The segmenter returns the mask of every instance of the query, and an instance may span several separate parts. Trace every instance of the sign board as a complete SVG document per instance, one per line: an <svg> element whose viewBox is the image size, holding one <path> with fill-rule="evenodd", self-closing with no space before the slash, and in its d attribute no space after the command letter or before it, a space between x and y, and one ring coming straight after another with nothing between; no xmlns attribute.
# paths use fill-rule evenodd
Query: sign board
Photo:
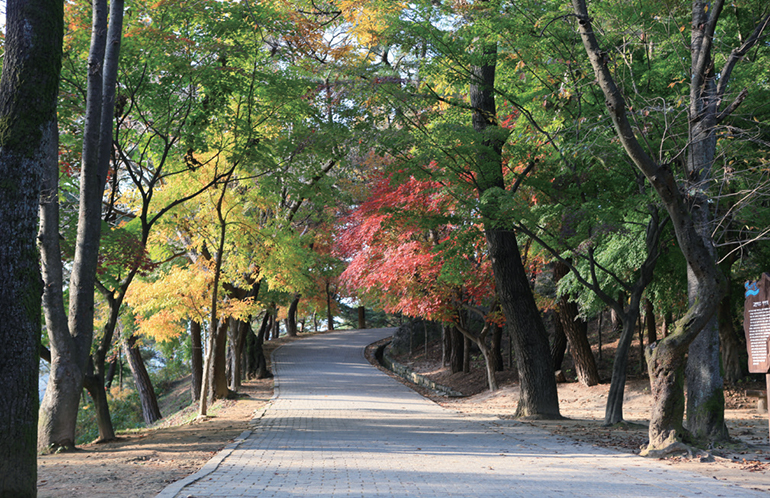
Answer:
<svg viewBox="0 0 770 498"><path fill-rule="evenodd" d="M763 273L759 281L745 283L744 329L749 357L748 365L750 373L770 373L770 275Z"/></svg>

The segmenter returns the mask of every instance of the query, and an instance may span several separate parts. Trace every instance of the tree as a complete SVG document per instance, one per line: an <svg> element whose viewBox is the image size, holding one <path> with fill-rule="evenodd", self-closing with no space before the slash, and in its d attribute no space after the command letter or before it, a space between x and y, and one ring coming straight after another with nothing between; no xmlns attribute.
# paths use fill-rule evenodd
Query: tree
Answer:
<svg viewBox="0 0 770 498"><path fill-rule="evenodd" d="M38 394L37 382L41 326L40 314L42 289L35 242L38 228L38 213L40 198L57 194L46 189L41 191L41 185L49 186L48 176L57 169L57 138L56 103L60 76L63 26L63 9L61 0L9 0L6 5L5 47L0 85L0 120L3 124L0 134L0 224L0 272L3 276L0 286L1 312L0 343L4 351L0 366L3 386L0 402L0 496L35 497L37 487L37 454L36 450Z"/></svg>
<svg viewBox="0 0 770 498"><path fill-rule="evenodd" d="M44 305L46 322L51 345L52 359L48 385L41 407L38 440L39 451L51 451L59 448L74 449L77 408L88 362L94 327L94 295L101 224L102 195L107 177L112 130L111 124L114 102L115 81L122 29L123 1L114 1L111 5L109 33L107 28L108 18L106 0L94 0L91 46L89 58L88 88L80 181L80 199L77 236L69 286L70 291L69 312L65 314L58 230L59 216L58 195L41 204L41 256L43 260L43 279L45 283ZM100 423L100 436L105 439L115 438L112 425ZM106 399L102 399L101 407L106 410ZM51 185L58 190L58 182Z"/></svg>
<svg viewBox="0 0 770 498"><path fill-rule="evenodd" d="M645 146L631 120L624 96L610 70L607 54L601 48L584 0L573 0L572 6L584 47L603 94L619 140L629 157L653 186L669 215L680 247L688 265L688 285L690 304L687 314L677 323L675 332L646 351L655 402L650 425L650 442L644 453L654 455L680 447L682 439L687 437L682 424L684 405L682 387L684 383L685 355L703 329L711 330L712 317L722 298L723 278L717 264L715 251L708 226L708 202L707 185L713 166L716 144L715 126L738 107L744 98L739 92L727 107L721 107L734 67L759 40L770 19L770 14L763 14L752 33L725 58L725 63L717 79L712 52L715 32L724 4L720 0L712 5L698 0L692 3L691 62L690 100L688 112L685 179L677 179L670 163L657 160ZM706 368L701 367L706 376L693 376L688 382L691 388L702 390L688 397L688 426L697 438L707 441L720 440L727 435L723 419L724 402L721 387L721 377L712 363L717 342L716 336L710 332L697 342L690 355L695 362L707 356Z"/></svg>

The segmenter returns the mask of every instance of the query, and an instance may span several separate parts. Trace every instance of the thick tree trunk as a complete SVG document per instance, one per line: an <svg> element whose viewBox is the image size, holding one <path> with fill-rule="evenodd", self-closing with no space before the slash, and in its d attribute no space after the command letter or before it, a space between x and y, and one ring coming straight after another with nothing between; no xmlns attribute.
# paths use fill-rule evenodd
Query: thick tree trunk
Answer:
<svg viewBox="0 0 770 498"><path fill-rule="evenodd" d="M292 300L288 309L287 317L286 322L287 336L292 337L297 337L297 310L299 301L301 296L299 294L295 294L294 298Z"/></svg>
<svg viewBox="0 0 770 498"><path fill-rule="evenodd" d="M523 266L516 236L513 232L500 227L501 212L494 195L482 207L484 229L498 296L506 321L512 334L516 350L520 387L520 398L516 412L516 417L560 418L557 391L547 336ZM497 50L495 43L482 43L478 45L476 54L483 63L471 67L470 101L473 108L472 124L479 137L478 150L475 159L476 181L479 198L489 189L506 189L502 165L502 149L506 133L498 126L494 91Z"/></svg>
<svg viewBox="0 0 770 498"><path fill-rule="evenodd" d="M227 330L229 320L222 320L216 332L214 346L214 360L210 375L212 375L209 385L211 386L209 401L212 402L218 399L224 399L228 397L229 393L226 370L227 366Z"/></svg>
<svg viewBox="0 0 770 498"><path fill-rule="evenodd" d="M465 342L462 334L456 327L452 326L449 329L449 333L451 345L450 358L450 369L453 374L463 371L464 346Z"/></svg>
<svg viewBox="0 0 770 498"><path fill-rule="evenodd" d="M358 309L358 328L361 329L366 329L366 316L365 307L363 306L359 306Z"/></svg>
<svg viewBox="0 0 770 498"><path fill-rule="evenodd" d="M490 347L493 360L494 371L504 371L504 362L502 352L502 345L503 327L493 323L492 328L491 343Z"/></svg>
<svg viewBox="0 0 770 498"><path fill-rule="evenodd" d="M649 299L645 299L644 302L646 330L647 334L647 341L648 345L654 344L657 340L657 329L653 305Z"/></svg>
<svg viewBox="0 0 770 498"><path fill-rule="evenodd" d="M471 340L467 337L463 337L463 362L462 371L466 374L470 373L471 369Z"/></svg>
<svg viewBox="0 0 770 498"><path fill-rule="evenodd" d="M280 322L278 318L278 309L276 306L274 309L274 314L271 320L272 339L275 340L280 337Z"/></svg>
<svg viewBox="0 0 770 498"><path fill-rule="evenodd" d="M517 361L521 392L516 417L546 418L560 418L557 391L547 336L522 263L516 238L513 232L487 229L486 234L492 266L499 298L509 327L512 332Z"/></svg>
<svg viewBox="0 0 770 498"><path fill-rule="evenodd" d="M203 371L203 355L201 331L201 326L200 322L194 320L190 322L191 348L191 392L193 401L197 401L200 399Z"/></svg>
<svg viewBox="0 0 770 498"><path fill-rule="evenodd" d="M46 174L57 166L57 143L56 104L61 63L61 48L63 32L62 1L41 1L9 0L6 5L6 22L2 77L0 81L0 118L4 125L0 140L0 284L0 346L4 358L0 362L0 378L3 384L0 394L0 496L33 497L37 494L37 461L36 446L38 414L38 377L41 325L41 297L43 293L36 243L41 184ZM57 195L53 191L43 195Z"/></svg>
<svg viewBox="0 0 770 498"><path fill-rule="evenodd" d="M576 303L570 301L569 296L560 296L557 312L565 334L570 344L570 352L574 361L578 381L587 386L597 385L599 381L599 376L592 350L587 337L587 323L579 317L579 311ZM569 267L561 262L556 262L553 269L554 281L558 283L569 271Z"/></svg>
<svg viewBox="0 0 770 498"><path fill-rule="evenodd" d="M554 312L552 315L552 321L554 328L554 333L551 340L550 348L550 352L553 364L554 371L558 371L562 369L562 364L565 356L567 345L567 337L564 332L563 326L558 313Z"/></svg>
<svg viewBox="0 0 770 498"><path fill-rule="evenodd" d="M229 372L228 377L230 381L229 386L232 391L237 392L241 385L242 373L241 369L243 353L246 335L248 331L249 326L247 321L241 321L234 318L229 319L228 335L229 343L228 354Z"/></svg>
<svg viewBox="0 0 770 498"><path fill-rule="evenodd" d="M141 351L136 344L136 337L132 335L123 342L124 352L128 361L137 390L139 394L142 411L145 424L150 425L162 418L155 393L148 373L141 355Z"/></svg>
<svg viewBox="0 0 770 498"><path fill-rule="evenodd" d="M741 351L745 351L745 346L742 345L734 325L732 309L732 300L730 292L722 298L719 307L718 316L722 363L725 372L724 377L725 381L729 383L735 383L746 375L744 363L741 359L740 355Z"/></svg>
<svg viewBox="0 0 770 498"><path fill-rule="evenodd" d="M651 183L670 216L680 248L688 264L688 294L691 303L685 316L676 323L676 331L647 351L648 367L653 387L655 406L650 422L650 442L644 453L654 455L687 436L682 429L679 406L683 401L681 374L688 349L704 327L712 329L709 323L721 300L723 278L716 264L714 249L707 224L709 200L703 187L708 184L714 156L714 127L720 119L732 112L742 102L736 99L723 110L719 110L734 67L761 38L770 17L770 13L758 24L753 33L728 55L716 85L714 62L711 51L716 25L722 10L723 1L713 5L699 0L692 3L690 107L688 118L689 132L686 185L678 183L669 165L655 163L636 136L634 128L628 118L625 102L607 65L606 53L599 46L586 5L585 0L572 0L582 41L601 89L618 138L628 156ZM693 396L690 427L697 432L699 440L720 438L725 434L723 418L723 397L718 365L714 365L713 343L718 335L707 332L707 337L690 351L693 369L699 363L702 373L694 372L690 392ZM705 390L701 394L693 391L695 384Z"/></svg>

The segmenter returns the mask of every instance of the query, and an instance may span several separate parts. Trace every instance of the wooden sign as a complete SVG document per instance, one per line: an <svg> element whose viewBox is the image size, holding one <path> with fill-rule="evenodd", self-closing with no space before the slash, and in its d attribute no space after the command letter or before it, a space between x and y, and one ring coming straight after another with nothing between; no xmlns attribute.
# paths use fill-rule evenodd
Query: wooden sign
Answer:
<svg viewBox="0 0 770 498"><path fill-rule="evenodd" d="M744 329L749 357L748 365L750 373L770 373L770 275L763 273L759 281L746 283L744 315Z"/></svg>

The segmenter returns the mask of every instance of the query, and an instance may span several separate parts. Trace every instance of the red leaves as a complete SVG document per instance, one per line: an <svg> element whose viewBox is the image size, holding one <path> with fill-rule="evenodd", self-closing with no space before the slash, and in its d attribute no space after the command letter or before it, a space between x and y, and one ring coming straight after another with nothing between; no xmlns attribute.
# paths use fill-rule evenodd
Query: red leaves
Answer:
<svg viewBox="0 0 770 498"><path fill-rule="evenodd" d="M396 312L433 319L449 319L457 305L457 294L464 295L465 302L480 303L494 294L491 273L480 232L471 227L457 227L440 220L453 211L453 201L437 182L411 177L402 183L393 185L394 178L390 176L376 179L370 195L360 206L340 221L335 249L337 255L350 262L340 277L341 284L350 291L375 301L387 312ZM470 257L459 247L456 235L462 231L466 236L472 232L478 239ZM463 275L447 277L447 273L455 272L462 267Z"/></svg>

